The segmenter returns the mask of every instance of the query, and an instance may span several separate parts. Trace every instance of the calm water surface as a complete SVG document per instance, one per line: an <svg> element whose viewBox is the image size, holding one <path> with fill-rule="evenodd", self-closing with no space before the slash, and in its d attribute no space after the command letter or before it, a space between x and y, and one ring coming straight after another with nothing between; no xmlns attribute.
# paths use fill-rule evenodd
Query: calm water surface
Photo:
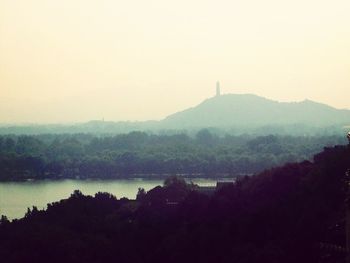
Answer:
<svg viewBox="0 0 350 263"><path fill-rule="evenodd" d="M147 191L158 185L162 185L164 180L136 179L129 179L127 180L71 180L53 181L47 180L41 181L19 182L0 182L0 215L5 215L10 219L19 218L23 217L28 207L36 206L40 209L46 208L48 203L50 203L64 199L69 197L74 190L79 190L86 195L93 195L98 192L108 192L114 195L118 198L125 197L131 199L135 198L139 187L143 188ZM216 184L217 179L192 179L193 182L202 186L211 186Z"/></svg>

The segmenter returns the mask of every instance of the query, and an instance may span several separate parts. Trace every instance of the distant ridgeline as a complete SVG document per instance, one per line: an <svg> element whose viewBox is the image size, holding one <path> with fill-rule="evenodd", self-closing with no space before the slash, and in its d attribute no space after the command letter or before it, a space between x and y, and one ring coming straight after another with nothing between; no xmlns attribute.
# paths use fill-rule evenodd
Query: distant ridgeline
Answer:
<svg viewBox="0 0 350 263"><path fill-rule="evenodd" d="M152 135L142 132L134 132L110 136L98 136L90 134L53 134L16 136L12 135L0 136L0 180L13 180L75 178L101 178L166 177L173 174L190 177L232 177L260 172L269 168L291 162L308 160L324 147L347 143L345 136L289 136L273 135L263 136L243 135L235 136L231 135L219 136L204 128L192 137L186 134L164 135Z"/></svg>
<svg viewBox="0 0 350 263"><path fill-rule="evenodd" d="M225 186L209 196L198 191L196 185L188 184L179 178L173 177L166 180L163 187L159 186L147 192L140 188L137 200L119 199L107 193L98 193L94 196L85 196L79 191L75 191L70 198L48 205L47 211L40 211L36 208L29 209L24 218L10 222L4 216L0 220L0 255L7 263L22 262L86 262L115 262L174 263L178 262L225 263L239 262L260 263L264 262L303 263L319 262L326 263L345 262L346 226L344 174L350 166L350 146L336 146L317 154L312 162L306 161L272 169L255 176L241 178L236 183Z"/></svg>
<svg viewBox="0 0 350 263"><path fill-rule="evenodd" d="M195 107L173 114L160 121L132 122L119 122L93 121L85 123L70 125L34 125L0 126L0 134L32 134L55 133L79 133L112 134L125 133L133 131L146 131L161 134L174 134L186 130L190 132L196 132L203 128L210 128L219 132L229 133L233 135L246 134L244 133L261 135L274 134L294 135L339 134L344 133L344 127L350 125L350 110L341 110L322 104L307 100L300 102L289 103L272 101L255 95L246 94L244 95L238 95L232 94L220 95L220 90L216 96L206 100Z"/></svg>

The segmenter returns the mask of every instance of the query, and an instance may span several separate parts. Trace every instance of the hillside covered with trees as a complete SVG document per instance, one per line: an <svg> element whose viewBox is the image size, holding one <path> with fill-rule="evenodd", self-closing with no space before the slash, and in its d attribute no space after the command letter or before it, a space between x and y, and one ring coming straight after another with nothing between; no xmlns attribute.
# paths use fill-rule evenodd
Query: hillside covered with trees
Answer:
<svg viewBox="0 0 350 263"><path fill-rule="evenodd" d="M164 127L171 128L179 127L182 128L221 127L249 127L256 130L259 127L270 126L287 125L291 127L293 125L303 125L311 127L326 127L334 125L350 125L350 111L337 109L327 105L308 100L297 102L280 102L271 100L252 94L228 94L217 96L207 99L198 105L180 112L175 113L160 122ZM290 131L292 134L297 131Z"/></svg>
<svg viewBox="0 0 350 263"><path fill-rule="evenodd" d="M288 136L302 136L306 135L313 136L318 134L329 135L342 135L350 124L350 110L344 109L338 109L325 104L320 103L309 100L305 100L300 102L279 102L255 95L251 94L226 94L219 96L211 97L192 107L171 114L159 121L154 120L142 121L118 121L93 120L82 123L60 124L0 124L0 135L12 134L21 135L56 134L68 133L70 134L87 133L103 135L109 134L110 135L123 134L135 131L146 131L158 134L171 133L177 133L180 131L187 131L195 133L202 129L210 128L223 131L233 135L251 134L263 135L276 134Z"/></svg>
<svg viewBox="0 0 350 263"><path fill-rule="evenodd" d="M201 194L193 184L186 184L181 178L171 177L166 180L163 187L159 186L147 192L140 190L136 200L119 199L107 193L97 193L95 197L85 196L78 191L74 192L69 199L50 204L45 212L34 208L29 210L24 218L10 222L3 216L0 222L0 257L9 263L18 262L153 262L214 262L259 263L263 262L306 263L338 263L345 262L345 210L346 188L344 184L344 174L350 166L350 148L345 145L325 149L322 153L315 155L314 160L295 163L272 169L251 177L243 177L231 186L223 187L211 196Z"/></svg>
<svg viewBox="0 0 350 263"><path fill-rule="evenodd" d="M222 176L235 176L245 174L253 174L278 165L310 159L316 153L322 150L324 146L328 146L347 143L344 137L338 136L286 136L274 135L262 136L242 135L238 136L228 135L217 135L204 128L192 137L186 134L164 135L157 135L140 132L110 136L97 136L89 134L53 134L25 136L5 135L0 137L0 180L20 180L49 178L53 179L66 178L125 178L136 177L165 176L172 174L209 177Z"/></svg>

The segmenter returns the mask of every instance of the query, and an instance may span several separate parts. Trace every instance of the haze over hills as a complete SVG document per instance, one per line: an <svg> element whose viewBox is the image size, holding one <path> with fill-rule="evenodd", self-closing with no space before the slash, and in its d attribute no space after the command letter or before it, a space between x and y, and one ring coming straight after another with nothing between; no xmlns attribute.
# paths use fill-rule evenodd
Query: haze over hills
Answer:
<svg viewBox="0 0 350 263"><path fill-rule="evenodd" d="M271 100L251 94L226 94L209 98L196 106L173 114L160 121L128 122L90 121L90 122L71 125L39 125L17 126L7 126L0 127L0 134L27 134L50 133L124 133L132 131L152 131L150 132L189 130L198 130L204 128L214 128L234 131L234 133L248 133L252 130L256 133L312 134L326 131L337 132L341 132L344 126L350 125L350 110L341 109L337 109L327 105L307 100L300 102L279 102Z"/></svg>
<svg viewBox="0 0 350 263"><path fill-rule="evenodd" d="M249 126L282 125L292 125L297 124L313 126L345 125L350 123L350 111L336 109L327 105L307 100L300 102L291 102L291 103L272 101L265 98L250 94L228 94L209 98L197 106L174 114L167 117L162 123L166 127L226 127Z"/></svg>

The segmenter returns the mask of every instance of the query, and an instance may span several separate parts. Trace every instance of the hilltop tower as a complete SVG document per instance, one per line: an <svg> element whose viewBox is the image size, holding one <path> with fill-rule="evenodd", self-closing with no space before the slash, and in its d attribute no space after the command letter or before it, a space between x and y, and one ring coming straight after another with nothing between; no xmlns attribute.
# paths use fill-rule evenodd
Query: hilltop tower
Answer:
<svg viewBox="0 0 350 263"><path fill-rule="evenodd" d="M218 80L216 83L216 96L220 96L221 94L220 86L220 82Z"/></svg>

